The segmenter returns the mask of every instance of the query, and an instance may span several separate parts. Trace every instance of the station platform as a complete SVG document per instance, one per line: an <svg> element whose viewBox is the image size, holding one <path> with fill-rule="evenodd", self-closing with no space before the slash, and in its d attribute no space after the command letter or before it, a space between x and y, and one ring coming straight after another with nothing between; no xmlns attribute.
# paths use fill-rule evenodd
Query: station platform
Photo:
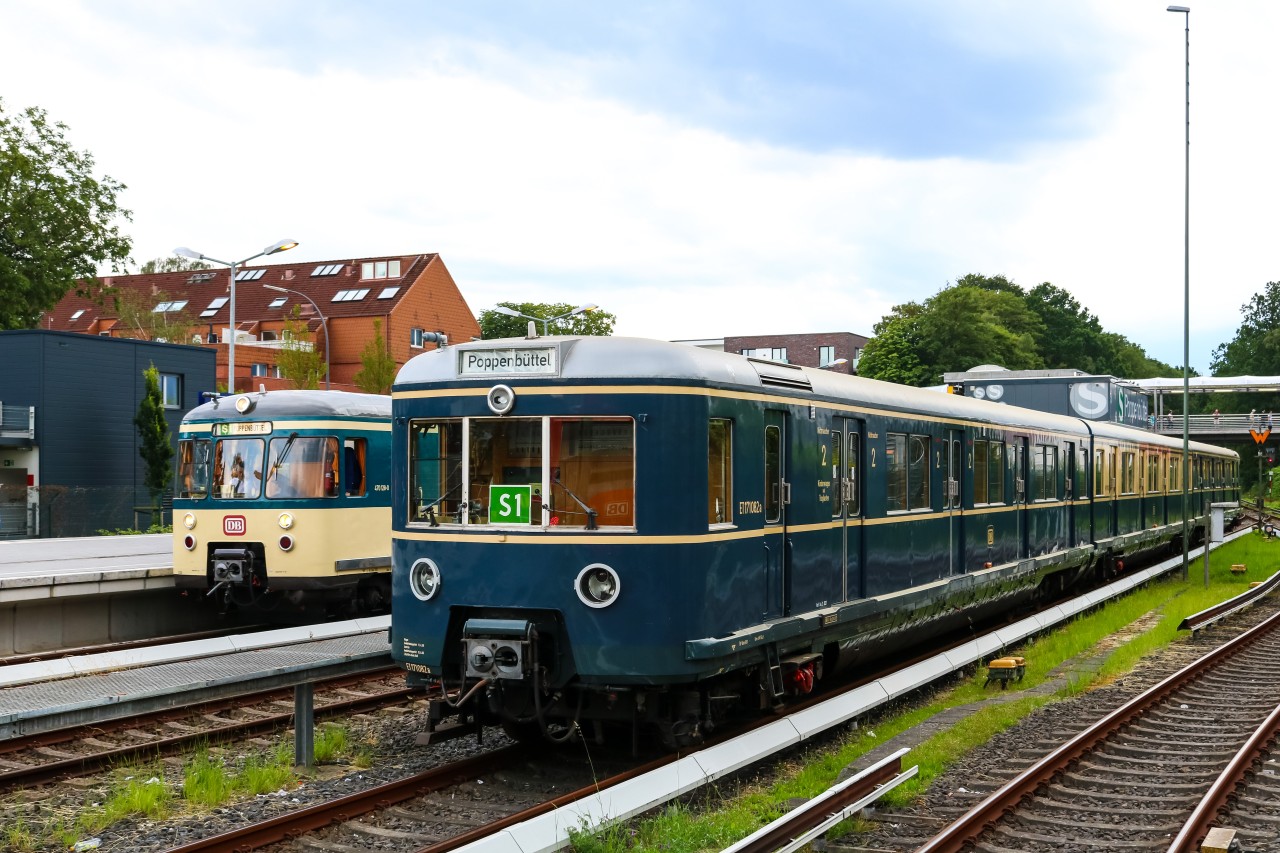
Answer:
<svg viewBox="0 0 1280 853"><path fill-rule="evenodd" d="M77 725L91 724L171 707L191 701L208 701L260 690L285 687L392 664L388 636L390 616L384 616L123 651L0 667L0 740Z"/></svg>
<svg viewBox="0 0 1280 853"><path fill-rule="evenodd" d="M0 604L156 589L173 589L172 556L173 539L171 534L146 534L139 535L0 541Z"/></svg>

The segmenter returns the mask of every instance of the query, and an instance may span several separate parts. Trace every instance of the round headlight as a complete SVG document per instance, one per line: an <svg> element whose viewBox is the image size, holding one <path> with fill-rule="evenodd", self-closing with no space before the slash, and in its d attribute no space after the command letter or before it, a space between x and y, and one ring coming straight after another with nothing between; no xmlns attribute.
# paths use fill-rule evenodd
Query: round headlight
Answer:
<svg viewBox="0 0 1280 853"><path fill-rule="evenodd" d="M235 408L238 413L242 414L246 414L254 408L254 400L250 397L246 395L240 395L235 402Z"/></svg>
<svg viewBox="0 0 1280 853"><path fill-rule="evenodd" d="M596 608L606 607L616 601L620 591L620 577L610 566L598 563L589 565L579 573L575 582L575 591L582 602L589 607Z"/></svg>
<svg viewBox="0 0 1280 853"><path fill-rule="evenodd" d="M196 524L196 518L194 513L189 512L184 514L183 519L183 524L185 528L189 530L194 528Z"/></svg>
<svg viewBox="0 0 1280 853"><path fill-rule="evenodd" d="M281 529L288 530L292 528L295 520L293 515L288 512L282 512L278 518L278 524Z"/></svg>
<svg viewBox="0 0 1280 853"><path fill-rule="evenodd" d="M487 402L489 407L495 414L504 415L510 412L515 404L515 392L507 385L500 384L495 386L487 393Z"/></svg>
<svg viewBox="0 0 1280 853"><path fill-rule="evenodd" d="M435 563L426 557L418 560L412 565L409 575L410 588L415 597L422 601L429 601L438 591L441 584L441 578L439 570Z"/></svg>

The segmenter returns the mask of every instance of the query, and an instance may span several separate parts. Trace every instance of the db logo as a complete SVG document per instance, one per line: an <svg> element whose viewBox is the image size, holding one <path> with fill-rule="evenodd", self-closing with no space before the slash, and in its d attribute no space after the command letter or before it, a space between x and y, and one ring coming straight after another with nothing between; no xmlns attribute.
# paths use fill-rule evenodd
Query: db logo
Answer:
<svg viewBox="0 0 1280 853"><path fill-rule="evenodd" d="M247 526L245 516L234 515L236 516L225 516L223 524L224 534L228 536L241 536L245 535Z"/></svg>

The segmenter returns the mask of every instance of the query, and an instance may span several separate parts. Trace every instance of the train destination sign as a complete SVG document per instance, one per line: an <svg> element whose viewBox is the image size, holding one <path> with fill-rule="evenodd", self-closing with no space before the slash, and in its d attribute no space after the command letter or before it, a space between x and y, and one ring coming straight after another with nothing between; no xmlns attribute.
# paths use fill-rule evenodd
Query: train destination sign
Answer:
<svg viewBox="0 0 1280 853"><path fill-rule="evenodd" d="M213 424L213 432L215 436L258 435L272 434L272 422L222 422Z"/></svg>
<svg viewBox="0 0 1280 853"><path fill-rule="evenodd" d="M553 347L541 348L514 348L465 350L459 352L459 375L466 376L529 374L555 375L557 371L557 350Z"/></svg>

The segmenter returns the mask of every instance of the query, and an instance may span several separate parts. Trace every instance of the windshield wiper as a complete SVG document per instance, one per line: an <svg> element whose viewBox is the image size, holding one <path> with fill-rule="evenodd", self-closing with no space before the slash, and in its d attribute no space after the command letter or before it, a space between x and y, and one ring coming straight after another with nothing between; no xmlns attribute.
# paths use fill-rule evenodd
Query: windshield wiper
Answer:
<svg viewBox="0 0 1280 853"><path fill-rule="evenodd" d="M272 476L277 474L285 462L290 451L299 434L296 431L291 433L284 447L281 451L275 463L268 472L267 479L270 480Z"/></svg>
<svg viewBox="0 0 1280 853"><path fill-rule="evenodd" d="M553 483L560 486L587 514L587 523L585 529L590 530L594 530L598 529L596 522L597 512L590 507L577 495L571 490L560 480L556 478Z"/></svg>

